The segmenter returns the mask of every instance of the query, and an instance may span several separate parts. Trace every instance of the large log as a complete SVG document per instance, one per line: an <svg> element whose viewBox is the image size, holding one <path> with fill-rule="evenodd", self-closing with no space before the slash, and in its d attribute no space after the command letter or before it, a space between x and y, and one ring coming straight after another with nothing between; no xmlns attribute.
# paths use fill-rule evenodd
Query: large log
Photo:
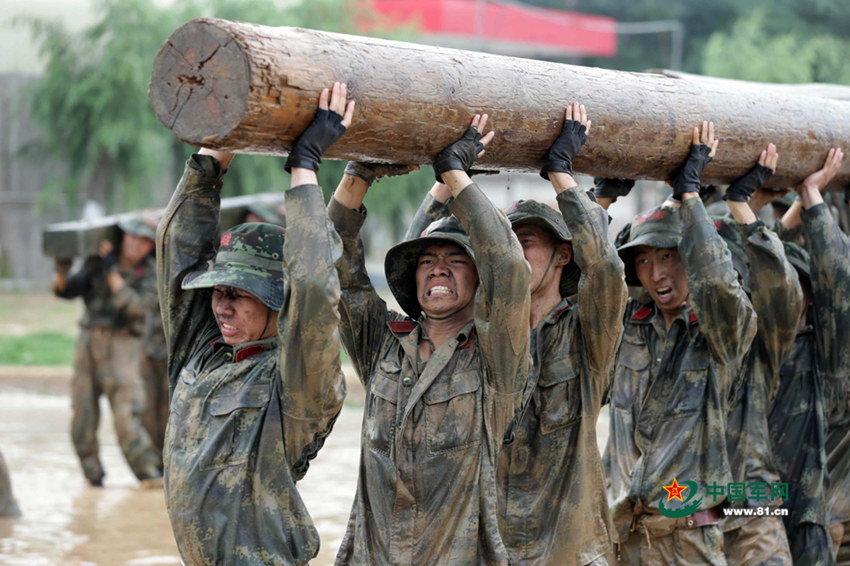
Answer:
<svg viewBox="0 0 850 566"><path fill-rule="evenodd" d="M769 180L772 186L793 185L821 166L829 146L850 147L850 103L805 96L779 95L760 89L753 92L719 83L698 83L653 74L620 72L287 27L273 27L202 18L182 25L165 41L155 60L149 92L156 116L183 142L232 152L286 155L294 139L311 121L320 89L343 80L357 103L354 125L327 153L328 158L428 164L440 149L457 138L476 112L488 112L497 136L480 162L481 167L518 171L537 171L544 153L559 132L565 105L576 100L584 102L593 121L590 138L574 165L580 173L643 179L668 179L687 155L693 127L704 119L713 120L721 141L717 156L706 169L703 180L729 182L749 169L768 142L775 143L781 156L778 172ZM832 185L843 187L850 183L850 159Z"/></svg>

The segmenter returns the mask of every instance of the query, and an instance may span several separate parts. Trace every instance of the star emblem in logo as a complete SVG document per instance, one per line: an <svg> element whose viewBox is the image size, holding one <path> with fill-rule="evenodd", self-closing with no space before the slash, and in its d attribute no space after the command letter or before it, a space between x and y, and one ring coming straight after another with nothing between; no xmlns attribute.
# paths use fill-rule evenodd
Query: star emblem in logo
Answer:
<svg viewBox="0 0 850 566"><path fill-rule="evenodd" d="M669 486L662 486L668 493L667 502L673 499L677 499L680 501L684 501L681 494L688 486L681 486L677 483L677 479L674 477L673 483Z"/></svg>

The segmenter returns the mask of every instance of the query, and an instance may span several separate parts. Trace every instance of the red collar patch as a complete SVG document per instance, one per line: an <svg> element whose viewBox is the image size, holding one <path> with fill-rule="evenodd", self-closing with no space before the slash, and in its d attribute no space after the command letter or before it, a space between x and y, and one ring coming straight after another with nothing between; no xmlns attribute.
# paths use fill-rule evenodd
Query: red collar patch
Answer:
<svg viewBox="0 0 850 566"><path fill-rule="evenodd" d="M262 345L255 345L239 349L236 353L235 358L235 362L240 362L246 359L262 352L264 349Z"/></svg>
<svg viewBox="0 0 850 566"><path fill-rule="evenodd" d="M416 327L414 323L410 321L392 321L388 323L391 330L395 333L409 333L413 331Z"/></svg>
<svg viewBox="0 0 850 566"><path fill-rule="evenodd" d="M652 309L646 306L641 306L633 315L631 318L634 320L640 321L644 320L652 313Z"/></svg>
<svg viewBox="0 0 850 566"><path fill-rule="evenodd" d="M697 322L697 320L696 316L694 312L691 312L689 316L689 323L691 323L692 324Z"/></svg>

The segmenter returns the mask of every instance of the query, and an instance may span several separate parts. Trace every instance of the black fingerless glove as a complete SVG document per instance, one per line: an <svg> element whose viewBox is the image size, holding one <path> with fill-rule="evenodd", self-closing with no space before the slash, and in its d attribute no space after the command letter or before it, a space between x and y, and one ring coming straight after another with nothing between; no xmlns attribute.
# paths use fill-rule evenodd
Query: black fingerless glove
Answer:
<svg viewBox="0 0 850 566"><path fill-rule="evenodd" d="M290 172L293 167L303 168L318 171L324 152L347 130L342 124L343 116L334 111L318 108L312 122L294 143L292 149L285 165L285 171Z"/></svg>
<svg viewBox="0 0 850 566"><path fill-rule="evenodd" d="M673 189L673 198L677 200L681 200L681 195L686 192L700 193L700 176L704 168L712 159L709 155L711 149L708 145L702 144L692 144L687 159L672 180L671 185Z"/></svg>
<svg viewBox="0 0 850 566"><path fill-rule="evenodd" d="M576 120L565 120L560 134L546 153L540 175L545 179L549 179L548 172L564 172L572 174L572 162L587 139L586 132L586 127Z"/></svg>
<svg viewBox="0 0 850 566"><path fill-rule="evenodd" d="M769 168L757 163L752 169L729 185L723 199L728 201L743 202L747 202L752 194L764 184L769 177L773 175L773 170Z"/></svg>
<svg viewBox="0 0 850 566"><path fill-rule="evenodd" d="M478 154L484 149L484 145L480 141L482 136L475 126L469 126L461 138L441 151L434 160L433 164L436 180L443 183L442 174L448 171L455 170L461 170L468 172L471 168Z"/></svg>
<svg viewBox="0 0 850 566"><path fill-rule="evenodd" d="M110 251L102 258L106 267L108 271L112 272L117 270L118 258L114 251Z"/></svg>
<svg viewBox="0 0 850 566"><path fill-rule="evenodd" d="M628 195L631 189L634 187L635 181L631 179L594 177L594 195L597 199L602 198L609 198L616 202L618 197Z"/></svg>
<svg viewBox="0 0 850 566"><path fill-rule="evenodd" d="M411 172L414 168L409 165L360 162L349 161L346 166L344 172L345 174L359 177L369 185L382 178L403 175Z"/></svg>
<svg viewBox="0 0 850 566"><path fill-rule="evenodd" d="M70 270L73 262L72 258L54 258L54 268L56 273L61 275L67 274Z"/></svg>

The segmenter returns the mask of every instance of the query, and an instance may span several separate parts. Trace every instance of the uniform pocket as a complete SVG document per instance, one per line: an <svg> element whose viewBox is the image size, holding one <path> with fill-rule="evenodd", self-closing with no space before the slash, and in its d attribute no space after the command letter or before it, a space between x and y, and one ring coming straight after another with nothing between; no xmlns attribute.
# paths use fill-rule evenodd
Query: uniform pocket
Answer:
<svg viewBox="0 0 850 566"><path fill-rule="evenodd" d="M480 442L483 423L481 401L479 393L481 377L479 369L450 375L444 380L435 381L423 395L423 400L426 406L427 438L429 453L436 454L462 449Z"/></svg>
<svg viewBox="0 0 850 566"><path fill-rule="evenodd" d="M581 391L580 382L577 378L578 373L573 367L569 358L565 357L546 363L541 369L541 374L538 380L539 419L542 434L547 434L564 427L574 424L581 419Z"/></svg>
<svg viewBox="0 0 850 566"><path fill-rule="evenodd" d="M644 343L630 336L624 336L617 357L614 378L612 384L611 401L612 405L624 409L630 409L638 390L640 376L648 371L651 359L648 349Z"/></svg>
<svg viewBox="0 0 850 566"><path fill-rule="evenodd" d="M271 382L263 382L243 386L236 391L211 397L208 410L211 416L209 429L205 443L208 447L203 469L240 465L245 463L251 455L259 428L259 424L269 404L271 392Z"/></svg>
<svg viewBox="0 0 850 566"><path fill-rule="evenodd" d="M372 378L370 385L370 394L367 400L367 406L365 422L366 439L367 445L372 451L389 456L394 439L396 428L395 423L397 412L397 405L400 373L401 369L398 364L387 362L381 362L379 370Z"/></svg>
<svg viewBox="0 0 850 566"><path fill-rule="evenodd" d="M706 390L709 371L709 360L707 354L696 353L696 355L687 357L682 363L675 384L669 394L668 401L665 413L674 416L694 413L702 410L706 401Z"/></svg>

